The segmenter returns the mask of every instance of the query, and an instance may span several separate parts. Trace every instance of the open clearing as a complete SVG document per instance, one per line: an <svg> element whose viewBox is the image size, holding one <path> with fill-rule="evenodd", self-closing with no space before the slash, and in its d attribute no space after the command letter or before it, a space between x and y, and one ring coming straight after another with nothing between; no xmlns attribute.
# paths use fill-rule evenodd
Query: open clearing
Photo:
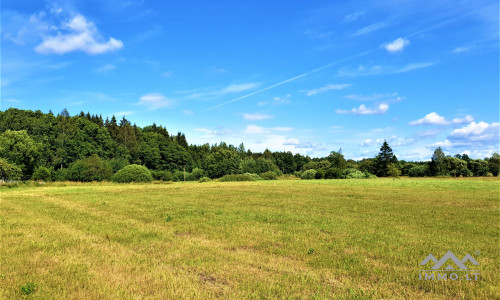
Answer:
<svg viewBox="0 0 500 300"><path fill-rule="evenodd" d="M310 298L500 298L499 212L500 188L498 179L488 178L430 179L397 179L296 181L124 184L102 183L79 184L73 183L54 183L36 187L0 189L0 299L24 298L20 287L31 281L37 286L28 297L36 299L63 298L97 299L110 298ZM439 260L449 249L461 259L468 253L478 260L480 273L478 280L419 280L420 263L430 252Z"/></svg>

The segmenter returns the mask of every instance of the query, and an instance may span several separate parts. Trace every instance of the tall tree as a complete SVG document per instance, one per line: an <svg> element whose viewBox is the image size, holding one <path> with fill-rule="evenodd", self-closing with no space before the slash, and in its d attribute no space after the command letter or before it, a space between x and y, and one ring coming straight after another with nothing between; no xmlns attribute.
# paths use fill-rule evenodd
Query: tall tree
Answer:
<svg viewBox="0 0 500 300"><path fill-rule="evenodd" d="M379 154L376 156L375 161L375 174L380 177L384 177L388 176L389 166L391 164L397 164L397 158L393 153L392 149L387 142L387 141L384 140L384 142L381 147L380 150Z"/></svg>
<svg viewBox="0 0 500 300"><path fill-rule="evenodd" d="M443 175L447 174L447 158L443 151L442 151L441 147L438 147L434 152L432 157L431 160L430 166L431 174L435 176L438 175Z"/></svg>

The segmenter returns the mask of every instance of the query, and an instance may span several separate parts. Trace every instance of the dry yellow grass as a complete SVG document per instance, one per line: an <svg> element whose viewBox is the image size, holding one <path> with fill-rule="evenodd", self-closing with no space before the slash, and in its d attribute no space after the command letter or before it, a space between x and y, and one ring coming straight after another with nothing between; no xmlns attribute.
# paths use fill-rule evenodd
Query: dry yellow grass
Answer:
<svg viewBox="0 0 500 300"><path fill-rule="evenodd" d="M109 183L74 184L56 183L38 187L23 187L0 190L0 299L23 298L20 286L32 281L38 287L29 297L44 299L163 298L367 298L500 298L499 279L499 180L485 179L402 179L244 182L238 183L115 184ZM419 262L430 253L440 257L449 250L461 257L470 252L480 263L481 274L478 281L422 281L418 279Z"/></svg>

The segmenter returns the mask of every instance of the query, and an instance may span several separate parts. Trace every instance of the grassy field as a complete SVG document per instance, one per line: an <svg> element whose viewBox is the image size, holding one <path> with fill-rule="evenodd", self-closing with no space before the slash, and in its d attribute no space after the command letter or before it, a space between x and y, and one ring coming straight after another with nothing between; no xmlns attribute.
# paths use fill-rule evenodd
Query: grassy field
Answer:
<svg viewBox="0 0 500 300"><path fill-rule="evenodd" d="M495 179L401 179L290 181L129 184L95 183L88 184L56 183L33 187L0 189L0 299L11 299L27 297L35 299L174 298L357 298L474 298L491 299L500 297L500 277L499 216L500 182ZM438 259L450 250L461 259L469 252L479 263L480 274L478 280L419 280L420 263L430 252Z"/></svg>

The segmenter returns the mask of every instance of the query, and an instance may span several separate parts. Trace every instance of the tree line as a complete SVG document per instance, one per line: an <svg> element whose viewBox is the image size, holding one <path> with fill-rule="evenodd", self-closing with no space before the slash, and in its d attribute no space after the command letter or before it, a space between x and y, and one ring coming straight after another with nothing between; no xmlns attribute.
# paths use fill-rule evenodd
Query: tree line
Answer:
<svg viewBox="0 0 500 300"><path fill-rule="evenodd" d="M446 156L440 147L435 150L430 162L410 162L397 159L388 143L384 141L377 156L356 161L350 159L346 160L341 150L333 151L326 157L318 158L278 151L253 152L245 148L243 143L238 146L229 145L224 142L217 144L190 145L182 132L171 134L164 126L154 124L140 127L123 117L118 121L115 116L104 119L100 116L82 112L72 117L66 109L56 115L39 111L12 109L0 112L0 179L5 181L20 180L55 180L94 181L109 180L121 170L130 165L137 165L150 172L152 179L180 181L185 180L199 180L207 177L212 179L234 174L249 174L252 178L273 179L283 175L294 175L303 179L329 179L409 176L413 177L434 176L499 176L500 156L497 152L490 157L482 159L472 159L465 155Z"/></svg>

